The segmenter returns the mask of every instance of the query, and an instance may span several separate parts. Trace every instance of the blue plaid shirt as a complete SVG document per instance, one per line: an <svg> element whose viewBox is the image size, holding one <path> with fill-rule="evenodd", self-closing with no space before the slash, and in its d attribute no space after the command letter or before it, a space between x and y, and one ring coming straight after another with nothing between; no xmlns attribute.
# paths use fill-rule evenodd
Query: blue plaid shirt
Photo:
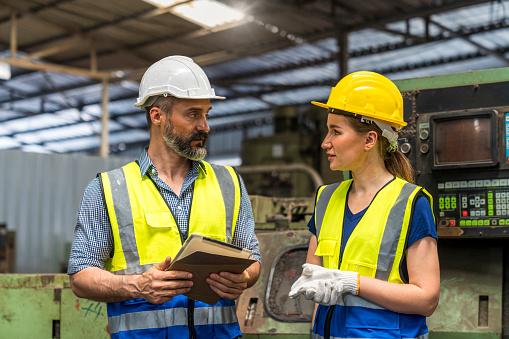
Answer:
<svg viewBox="0 0 509 339"><path fill-rule="evenodd" d="M85 189L78 214L67 274L71 275L87 267L95 267L104 268L105 262L112 256L114 243L112 232L106 209L103 201L99 179L95 178ZM142 176L148 174L154 181L162 193L163 197L174 212L180 231L186 233L188 226L188 218L191 201L192 184L198 177L200 171L205 171L201 161L192 161L192 166L185 179L179 196L164 182L158 177L158 173L145 149L139 160ZM237 246L253 250L252 258L261 262L261 256L259 251L258 240L254 231L254 220L250 201L244 183L240 177L240 184L242 194L239 215L232 239L232 243Z"/></svg>

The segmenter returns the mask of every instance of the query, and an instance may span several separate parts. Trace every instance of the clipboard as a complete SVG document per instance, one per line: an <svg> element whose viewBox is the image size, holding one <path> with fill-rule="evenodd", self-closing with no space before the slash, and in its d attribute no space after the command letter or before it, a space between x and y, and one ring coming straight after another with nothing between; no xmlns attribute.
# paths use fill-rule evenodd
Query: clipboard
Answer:
<svg viewBox="0 0 509 339"><path fill-rule="evenodd" d="M255 261L249 259L252 253L252 251L213 239L196 234L192 234L186 241L167 270L176 270L189 272L193 274L193 285L190 291L184 295L192 299L201 301L210 305L216 304L221 298L210 287L205 279L213 273L218 273L222 271L238 274L241 273Z"/></svg>

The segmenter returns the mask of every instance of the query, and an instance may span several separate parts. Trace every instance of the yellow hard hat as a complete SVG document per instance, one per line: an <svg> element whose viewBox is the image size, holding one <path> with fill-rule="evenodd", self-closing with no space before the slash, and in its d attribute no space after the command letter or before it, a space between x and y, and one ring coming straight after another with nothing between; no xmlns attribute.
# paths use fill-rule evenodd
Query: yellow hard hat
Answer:
<svg viewBox="0 0 509 339"><path fill-rule="evenodd" d="M403 118L403 101L401 93L392 81L378 73L366 71L359 71L350 74L341 79L336 86L332 88L327 103L325 104L313 101L312 104L322 107L346 112L387 122L397 129L407 125Z"/></svg>

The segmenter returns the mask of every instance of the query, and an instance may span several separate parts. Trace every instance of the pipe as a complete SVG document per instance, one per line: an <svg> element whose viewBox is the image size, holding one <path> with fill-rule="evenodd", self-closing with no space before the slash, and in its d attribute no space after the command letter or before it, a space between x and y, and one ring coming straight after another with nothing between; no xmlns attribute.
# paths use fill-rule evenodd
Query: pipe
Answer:
<svg viewBox="0 0 509 339"><path fill-rule="evenodd" d="M276 171L277 172L286 172L299 171L304 172L308 174L316 189L323 184L323 180L319 174L315 169L308 165L301 163L295 163L291 164L271 165L266 165L244 166L236 167L237 172L240 174L248 174L270 172Z"/></svg>

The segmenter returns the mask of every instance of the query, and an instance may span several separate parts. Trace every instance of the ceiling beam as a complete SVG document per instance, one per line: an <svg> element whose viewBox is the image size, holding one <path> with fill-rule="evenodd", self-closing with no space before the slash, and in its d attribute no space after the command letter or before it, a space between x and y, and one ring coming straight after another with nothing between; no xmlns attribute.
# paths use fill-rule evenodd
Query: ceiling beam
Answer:
<svg viewBox="0 0 509 339"><path fill-rule="evenodd" d="M88 78L96 79L111 78L111 72L105 72L91 71L86 69L68 66L64 66L55 64L47 63L35 63L29 60L9 58L0 57L0 61L11 65L16 67L34 70L37 71L50 71L55 72L90 77Z"/></svg>
<svg viewBox="0 0 509 339"><path fill-rule="evenodd" d="M246 78L255 77L314 66L316 66L336 61L337 56L332 52L330 56L319 59L297 63L293 63L286 66L267 69L260 71L248 72L236 74L230 77L210 79L212 83L224 86L230 86L234 84L242 84L238 81L245 81ZM349 58L371 55L420 45L428 43L449 40L453 38L450 34L440 34L435 36L431 36L428 40L424 39L411 39L397 43L393 43L359 50L354 50L349 53ZM468 36L484 32L509 28L509 22L503 21L487 24L483 24L471 27L467 27L454 33ZM244 83L247 85L257 85L252 83ZM467 31L468 33L462 32Z"/></svg>
<svg viewBox="0 0 509 339"><path fill-rule="evenodd" d="M36 52L25 55L22 59L23 60L30 60L44 58L61 52L67 50L71 49L79 45L83 45L83 40L81 37L79 40L75 39L72 41L67 41L69 42L59 44L59 45L48 48L42 49Z"/></svg>
<svg viewBox="0 0 509 339"><path fill-rule="evenodd" d="M479 49L480 51L493 56L505 63L507 65L509 65L509 59L504 56L506 55L503 54L485 47L478 43L472 40L468 35L464 34L460 34L435 21L430 19L430 22L435 25L441 29L450 33L455 38L459 38L471 44Z"/></svg>
<svg viewBox="0 0 509 339"><path fill-rule="evenodd" d="M434 5L435 2L431 2L431 5L426 5L417 9L396 15L390 16L383 16L379 18L375 18L364 23L349 27L349 31L355 31L367 28L373 28L375 29L386 24L399 21L417 17L424 17L439 13L453 10L464 7L476 5L488 2L492 2L492 0L443 0L443 4L439 5ZM333 20L338 20L341 18L336 18Z"/></svg>

